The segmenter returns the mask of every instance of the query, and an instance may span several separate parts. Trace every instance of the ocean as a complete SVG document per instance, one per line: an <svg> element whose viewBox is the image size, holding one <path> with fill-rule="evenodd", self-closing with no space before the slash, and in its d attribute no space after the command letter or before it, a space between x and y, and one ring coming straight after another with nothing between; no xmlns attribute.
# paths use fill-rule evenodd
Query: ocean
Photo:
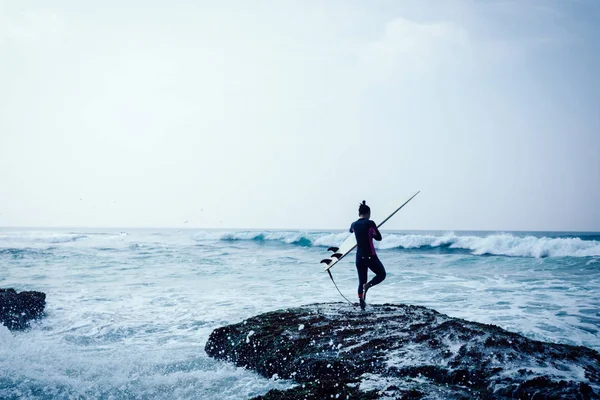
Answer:
<svg viewBox="0 0 600 400"><path fill-rule="evenodd" d="M327 246L338 246L350 233L337 231L263 231L171 229L32 229L0 228L0 288L44 291L47 295L46 316L22 332L11 332L0 324L0 399L163 399L167 398L244 399L291 386L289 381L263 378L252 372L209 358L203 350L211 330L264 312L318 302L343 301L319 262L328 256ZM422 305L451 316L484 323L490 323L537 340L587 346L600 352L600 233L564 232L423 232L383 231L384 240L375 246L387 271L386 281L370 290L368 302ZM347 298L356 300L357 282L353 253L331 269L338 285Z"/></svg>

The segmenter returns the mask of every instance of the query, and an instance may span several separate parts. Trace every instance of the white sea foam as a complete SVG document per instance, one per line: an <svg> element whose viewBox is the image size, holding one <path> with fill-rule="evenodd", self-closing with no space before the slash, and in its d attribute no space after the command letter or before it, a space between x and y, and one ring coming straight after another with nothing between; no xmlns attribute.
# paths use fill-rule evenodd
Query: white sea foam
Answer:
<svg viewBox="0 0 600 400"><path fill-rule="evenodd" d="M537 237L532 235L524 236L518 236L506 233L490 234L484 236L462 235L450 232L438 235L426 234L384 234L382 242L376 242L375 247L379 249L433 249L437 248L443 251L463 250L475 255L497 255L517 257L532 257L536 258L551 257L595 257L600 256L600 242L595 240L583 240L577 237L568 238ZM247 240L275 242L305 246L318 246L322 247L339 246L350 234L346 232L330 233L319 232L275 231L232 231L230 232L199 232L195 234L196 240L225 240L240 241Z"/></svg>
<svg viewBox="0 0 600 400"><path fill-rule="evenodd" d="M600 242L593 240L583 240L579 238L554 238L529 236L521 237L510 234L492 234L484 237L474 236L460 236L453 233L448 233L440 236L428 235L399 235L395 234L387 235L378 247L384 249L401 248L405 249L446 247L450 249L460 249L467 250L476 255L500 255L520 257L587 257L600 256Z"/></svg>
<svg viewBox="0 0 600 400"><path fill-rule="evenodd" d="M44 242L34 258L18 256L37 244L41 235L3 229L0 234L20 238L14 249L0 242L0 288L13 287L19 290L41 290L47 293L47 315L29 331L13 334L0 326L0 398L69 398L208 398L243 399L263 394L273 388L287 387L288 383L261 378L256 374L207 358L203 348L213 328L241 321L259 313L311 303L342 300L318 262L328 254L326 246L338 245L348 236L348 232L252 231L132 230L122 237L119 230L102 232L59 230L44 232L43 238L86 235L85 239L59 243ZM526 257L483 257L472 255L477 252L532 249L534 245L562 248L571 253L598 242L568 239L530 238L516 234L478 236L450 233L429 235L385 233L381 247L390 246L379 254L388 273L385 282L369 291L370 302L419 304L459 318L497 325L535 339L600 348L598 329L600 325L600 279L596 259L552 256L538 258L530 251ZM341 291L351 299L356 296L357 280L352 256L334 266L334 277Z"/></svg>
<svg viewBox="0 0 600 400"><path fill-rule="evenodd" d="M41 243L50 244L55 244L73 242L89 237L85 234L79 233L68 233L44 231L24 231L22 232L0 232L0 246L3 246L7 244L16 243L20 244L24 243L31 244L37 244Z"/></svg>

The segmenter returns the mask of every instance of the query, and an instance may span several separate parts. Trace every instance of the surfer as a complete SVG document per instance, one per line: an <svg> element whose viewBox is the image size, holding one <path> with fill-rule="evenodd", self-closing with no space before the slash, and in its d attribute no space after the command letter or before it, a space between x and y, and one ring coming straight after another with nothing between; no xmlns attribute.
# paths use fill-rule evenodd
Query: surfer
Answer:
<svg viewBox="0 0 600 400"><path fill-rule="evenodd" d="M375 223L370 220L370 207L366 205L366 201L363 200L359 207L359 219L351 224L350 230L355 236L357 244L356 265L359 280L358 295L361 309L365 310L366 304L366 296L368 289L382 282L386 276L386 271L375 251L373 240L381 241L382 237ZM368 269L376 274L368 283Z"/></svg>

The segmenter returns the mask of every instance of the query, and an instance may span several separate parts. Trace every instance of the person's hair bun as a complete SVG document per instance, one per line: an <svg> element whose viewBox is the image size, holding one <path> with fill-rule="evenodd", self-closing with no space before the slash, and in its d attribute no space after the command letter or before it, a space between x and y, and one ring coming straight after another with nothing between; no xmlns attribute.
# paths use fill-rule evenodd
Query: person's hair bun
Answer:
<svg viewBox="0 0 600 400"><path fill-rule="evenodd" d="M359 206L359 215L365 215L369 213L370 213L370 207L366 205L366 200L363 200L361 204Z"/></svg>

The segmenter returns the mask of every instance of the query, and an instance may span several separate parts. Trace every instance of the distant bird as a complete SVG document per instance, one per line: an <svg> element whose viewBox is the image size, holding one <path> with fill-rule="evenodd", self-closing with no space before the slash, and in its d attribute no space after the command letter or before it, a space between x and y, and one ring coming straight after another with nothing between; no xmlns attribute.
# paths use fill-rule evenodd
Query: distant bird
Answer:
<svg viewBox="0 0 600 400"><path fill-rule="evenodd" d="M185 220L187 221L184 221L184 225L185 224L189 223L189 220Z"/></svg>

